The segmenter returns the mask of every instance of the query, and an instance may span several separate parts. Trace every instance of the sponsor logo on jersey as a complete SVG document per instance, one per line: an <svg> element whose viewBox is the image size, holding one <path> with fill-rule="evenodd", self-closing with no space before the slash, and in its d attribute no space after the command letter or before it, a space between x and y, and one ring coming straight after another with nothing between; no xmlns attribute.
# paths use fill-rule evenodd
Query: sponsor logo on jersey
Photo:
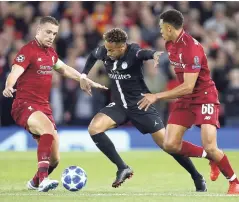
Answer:
<svg viewBox="0 0 239 202"><path fill-rule="evenodd" d="M17 62L23 62L25 60L25 56L23 55L18 55L16 59Z"/></svg>
<svg viewBox="0 0 239 202"><path fill-rule="evenodd" d="M42 58L38 58L37 61L42 61Z"/></svg>
<svg viewBox="0 0 239 202"><path fill-rule="evenodd" d="M172 61L173 60L169 60L171 65L172 65L176 68L185 68L186 64L184 64Z"/></svg>
<svg viewBox="0 0 239 202"><path fill-rule="evenodd" d="M52 68L53 67L49 66L40 65L40 67L38 71L37 69L37 74L46 75L52 74Z"/></svg>
<svg viewBox="0 0 239 202"><path fill-rule="evenodd" d="M112 69L111 73L108 73L108 75L110 79L121 80L126 80L131 78L131 75L129 74L121 74L117 71L113 71Z"/></svg>

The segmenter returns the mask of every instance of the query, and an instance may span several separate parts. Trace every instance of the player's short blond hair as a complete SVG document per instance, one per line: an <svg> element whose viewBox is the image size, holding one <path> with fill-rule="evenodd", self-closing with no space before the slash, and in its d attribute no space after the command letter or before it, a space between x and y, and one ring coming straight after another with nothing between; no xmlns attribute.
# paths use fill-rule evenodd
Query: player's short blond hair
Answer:
<svg viewBox="0 0 239 202"><path fill-rule="evenodd" d="M51 16L44 16L46 17L42 17L40 20L40 24L42 25L46 23L49 23L59 26L59 22L53 17Z"/></svg>

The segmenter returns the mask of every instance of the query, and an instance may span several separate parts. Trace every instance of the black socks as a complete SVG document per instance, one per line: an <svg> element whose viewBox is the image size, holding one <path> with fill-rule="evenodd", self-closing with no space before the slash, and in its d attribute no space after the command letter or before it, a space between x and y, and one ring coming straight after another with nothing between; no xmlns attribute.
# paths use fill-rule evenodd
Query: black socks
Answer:
<svg viewBox="0 0 239 202"><path fill-rule="evenodd" d="M116 150L114 145L107 135L103 132L91 136L92 139L95 143L98 148L119 168L117 169L122 169L127 168L127 166L121 158Z"/></svg>

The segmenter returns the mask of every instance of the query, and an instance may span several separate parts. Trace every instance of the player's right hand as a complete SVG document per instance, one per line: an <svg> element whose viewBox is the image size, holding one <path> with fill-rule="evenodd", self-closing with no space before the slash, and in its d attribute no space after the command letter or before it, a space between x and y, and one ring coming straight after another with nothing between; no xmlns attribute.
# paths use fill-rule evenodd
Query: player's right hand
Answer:
<svg viewBox="0 0 239 202"><path fill-rule="evenodd" d="M156 51L153 56L154 62L154 67L156 68L158 66L159 62L159 58L162 54L164 52L160 51Z"/></svg>
<svg viewBox="0 0 239 202"><path fill-rule="evenodd" d="M17 91L18 90L11 88L13 87L5 87L4 91L3 92L3 96L6 97L13 97L13 93Z"/></svg>

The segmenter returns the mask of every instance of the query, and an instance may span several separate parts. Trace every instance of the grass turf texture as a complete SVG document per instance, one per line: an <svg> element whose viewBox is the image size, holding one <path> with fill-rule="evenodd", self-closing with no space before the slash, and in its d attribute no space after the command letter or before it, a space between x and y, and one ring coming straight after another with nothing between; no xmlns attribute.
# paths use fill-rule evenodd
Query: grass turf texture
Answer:
<svg viewBox="0 0 239 202"><path fill-rule="evenodd" d="M70 192L64 189L61 183L55 191L50 191L47 193L40 193L36 191L30 191L26 189L26 182L33 176L37 166L36 161L36 152L0 152L0 202L30 202L34 201L49 202L55 201L60 202L67 201L72 202L77 201L88 202L113 202L118 201L123 202L125 201L134 202L162 202L166 201L173 202L200 202L213 201L220 202L231 201L239 202L239 196L230 196L226 195L228 187L228 183L221 173L217 182L211 182L209 178L210 169L207 160L203 159L192 159L198 169L204 176L207 181L208 188L208 192L204 193L199 193L195 192L195 188L193 182L184 169L180 167L172 157L163 152L157 151L134 151L130 152L125 152L121 153L123 158L134 170L134 175L132 179L128 180L119 188L115 189L110 186L115 178L116 167L112 164L100 153L75 152L65 153L61 153L61 161L59 166L50 177L59 180L62 172L65 168L71 165L76 165L81 167L87 172L88 178L87 185L80 192ZM239 162L238 160L239 152L226 152L236 173L239 175Z"/></svg>

